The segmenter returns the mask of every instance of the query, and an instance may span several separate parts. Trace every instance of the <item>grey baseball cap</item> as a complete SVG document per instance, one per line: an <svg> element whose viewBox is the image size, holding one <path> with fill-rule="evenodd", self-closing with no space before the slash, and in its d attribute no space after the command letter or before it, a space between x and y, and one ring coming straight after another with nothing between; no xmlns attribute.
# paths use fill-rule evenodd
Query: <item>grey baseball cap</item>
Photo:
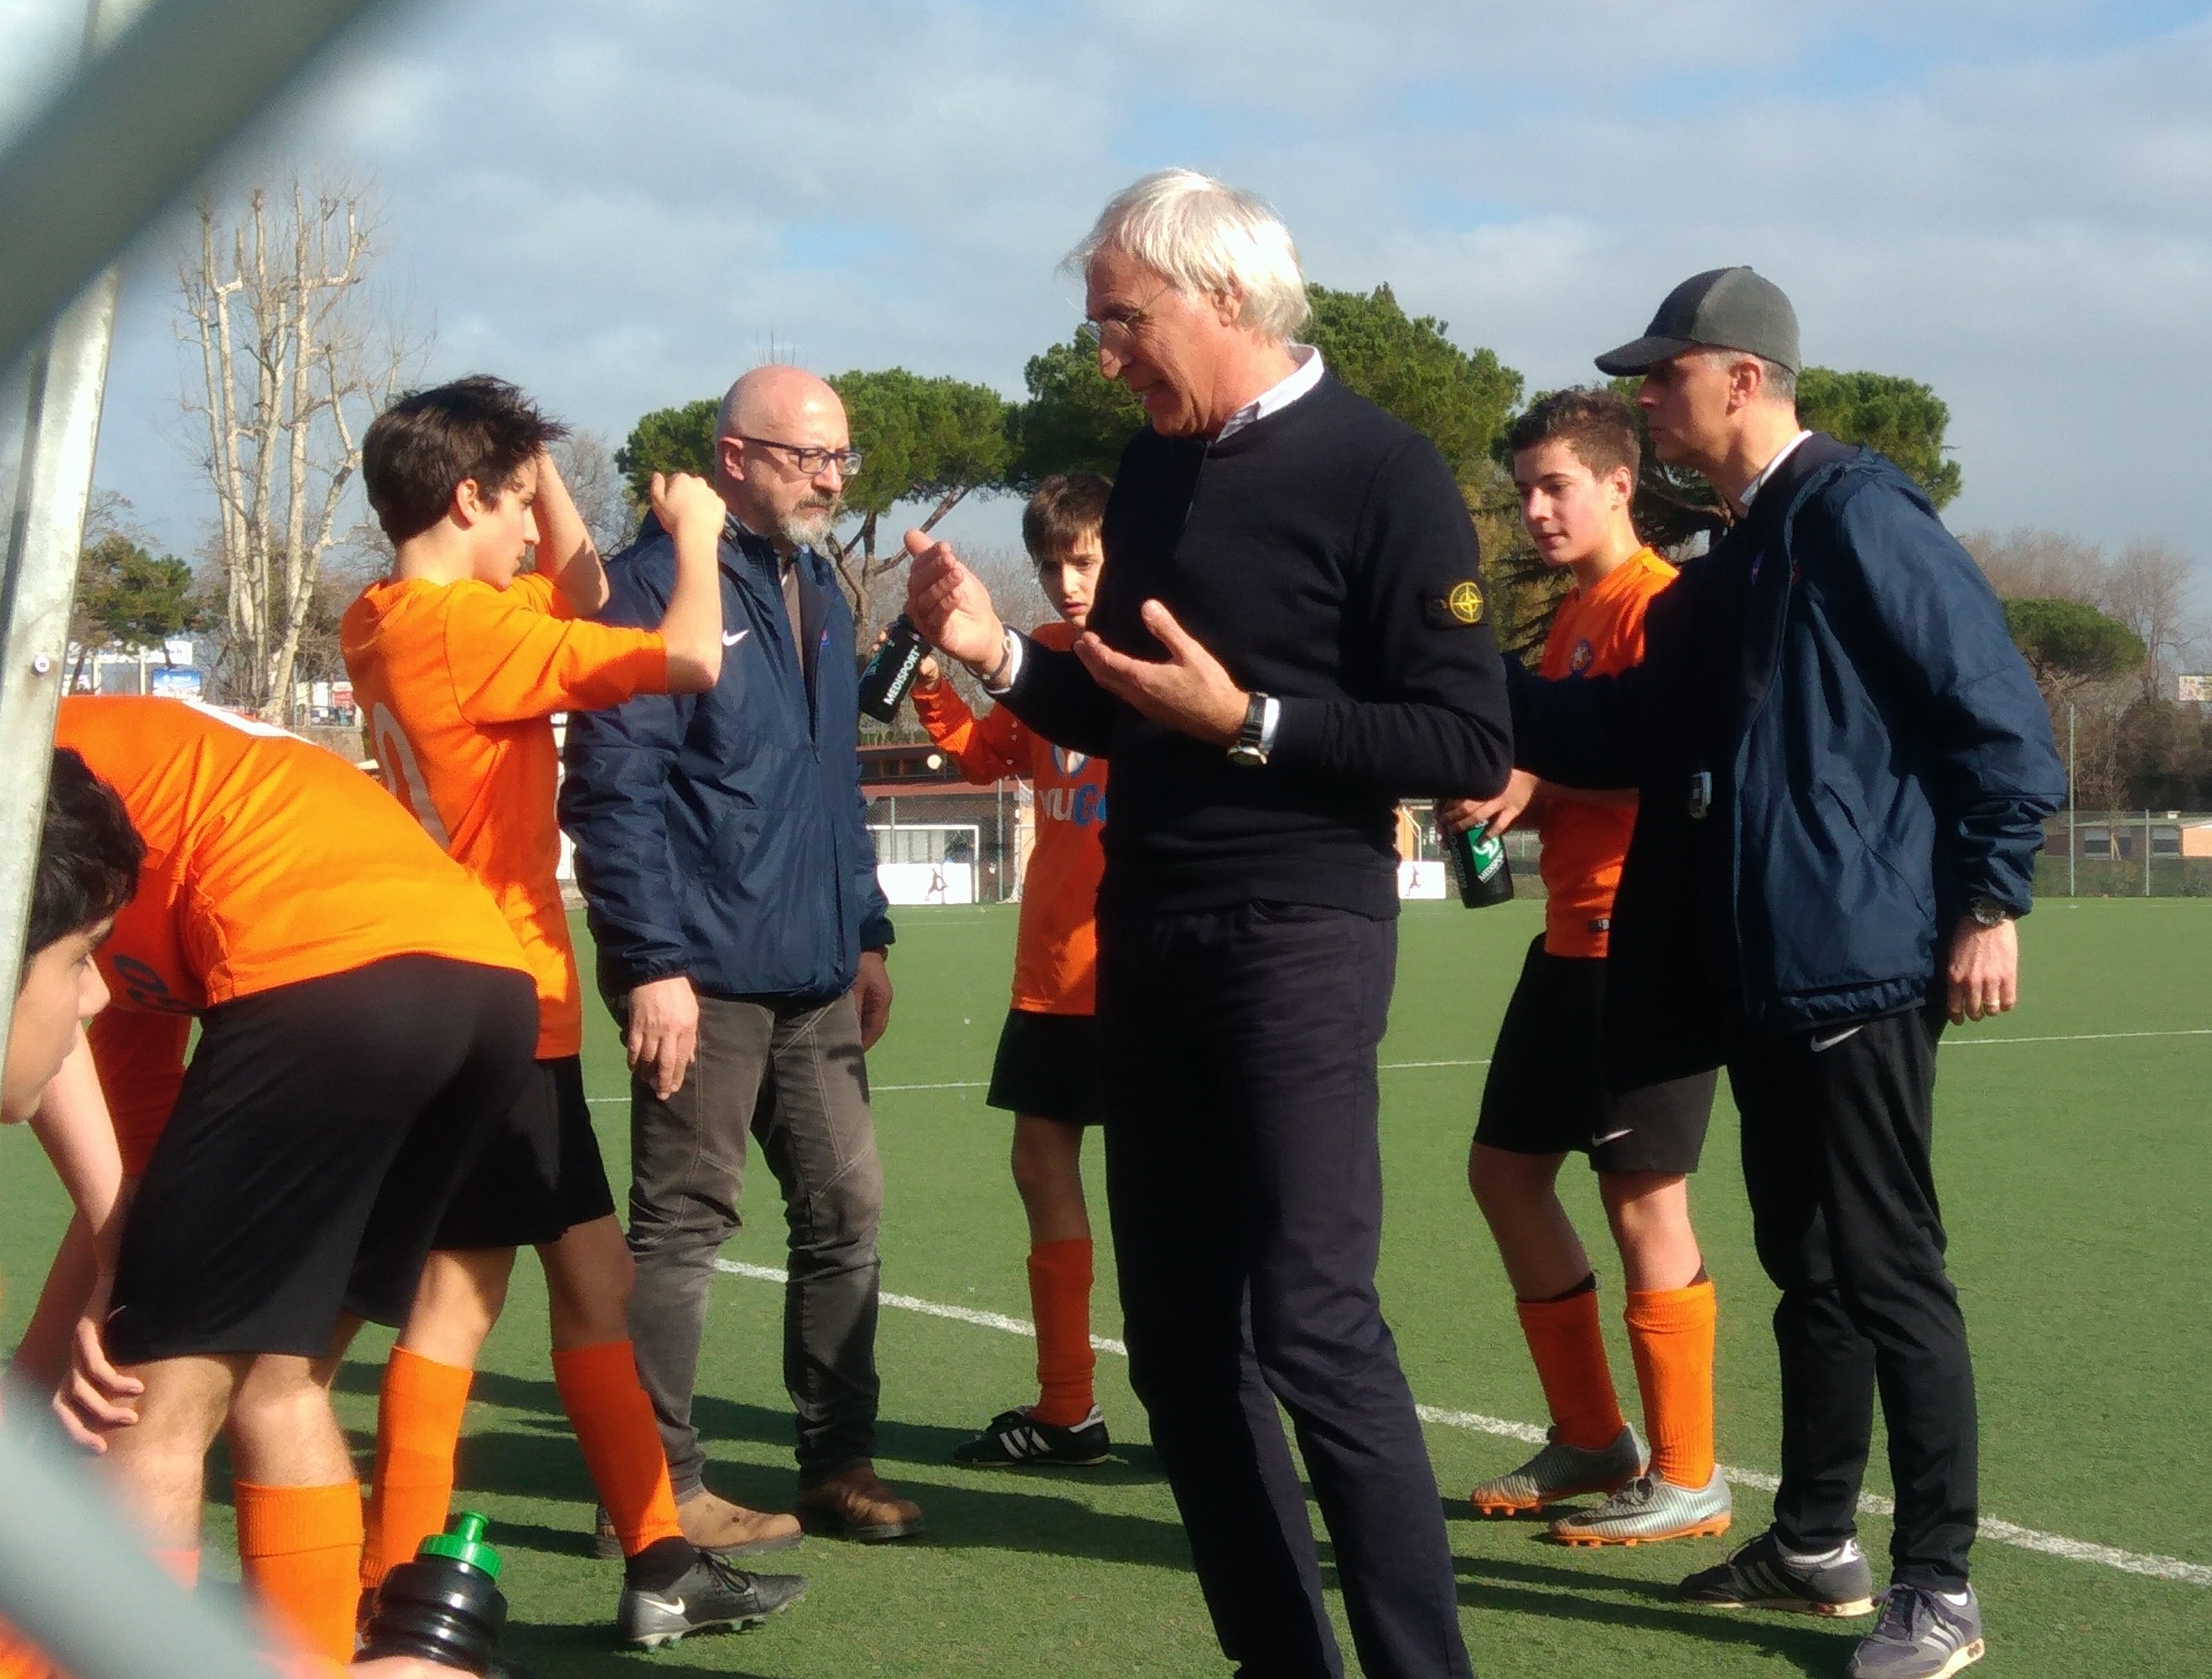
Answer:
<svg viewBox="0 0 2212 1679"><path fill-rule="evenodd" d="M1638 374L1689 349L1708 348L1737 350L1780 364L1794 373L1802 371L1798 324L1793 306L1782 289L1746 265L1705 271L1677 285L1662 303L1642 336L1595 359L1597 368L1610 375Z"/></svg>

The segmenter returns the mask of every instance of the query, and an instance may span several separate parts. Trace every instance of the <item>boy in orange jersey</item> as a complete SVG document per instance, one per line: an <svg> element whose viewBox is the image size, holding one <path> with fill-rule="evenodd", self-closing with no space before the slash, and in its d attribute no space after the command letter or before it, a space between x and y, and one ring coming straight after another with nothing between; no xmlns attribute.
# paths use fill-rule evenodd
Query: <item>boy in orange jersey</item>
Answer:
<svg viewBox="0 0 2212 1679"><path fill-rule="evenodd" d="M528 1075L537 1009L523 954L490 900L366 779L334 755L271 728L183 701L119 698L64 700L57 735L118 797L148 850L137 891L96 959L115 1002L90 1033L92 1059L109 1088L127 1214L100 1221L99 1278L84 1308L57 1409L79 1441L104 1452L118 1494L175 1573L196 1569L206 1449L228 1427L240 1549L246 1584L309 1647L341 1662L351 1657L362 1531L358 1482L325 1391L337 1355L361 1318L396 1324L404 1317L439 1218L495 1114ZM48 1088L47 1106L104 1117L96 1083L70 1096L66 1076ZM202 1034L187 1069L185 1036L195 1015Z"/></svg>
<svg viewBox="0 0 2212 1679"><path fill-rule="evenodd" d="M625 1639L652 1646L696 1631L751 1622L797 1600L796 1577L748 1575L721 1559L791 1546L799 1536L794 1518L739 1511L743 1530L688 1531L674 1500L653 1409L638 1379L625 1318L633 1271L583 1093L580 982L558 882L554 713L619 704L636 695L711 688L720 670L722 623L717 549L725 507L706 482L684 475L653 482L653 512L677 540L677 583L658 628L614 627L589 621L608 594L601 561L545 449L563 431L502 381L474 377L407 397L378 418L363 440L364 488L397 552L392 578L368 587L343 616L341 646L387 785L437 840L491 891L529 957L538 990L540 1023L533 1079L453 1204L386 1374L362 1583L370 1589L445 1522L471 1367L503 1303L517 1247L535 1246L548 1278L555 1380L627 1561L618 1618ZM537 572L517 576L527 547L536 549Z"/></svg>
<svg viewBox="0 0 2212 1679"><path fill-rule="evenodd" d="M1611 907L1635 817L1635 795L1553 786L1517 770L1497 799L1450 803L1439 814L1455 829L1480 820L1501 833L1525 811L1540 823L1547 930L1531 947L1497 1040L1470 1155L1470 1185L1499 1248L1553 1418L1550 1442L1523 1465L1474 1488L1471 1501L1486 1514L1516 1513L1596 1491L1610 1496L1552 1523L1553 1537L1571 1544L1633 1543L1723 1532L1730 1521L1729 1488L1715 1467L1712 1416L1714 1294L1689 1218L1686 1177L1698 1166L1716 1082L1711 1072L1634 1090L1608 1090L1600 1076L1598 1030ZM1546 678L1612 675L1641 660L1644 609L1675 573L1637 536L1630 515L1641 452L1634 414L1609 391L1570 389L1536 403L1508 433L1524 525L1547 563L1572 570L1576 586L1559 605L1541 657ZM1556 1174L1569 1151L1588 1154L1626 1275L1626 1319L1652 1449L1647 1473L1637 1438L1621 1416L1601 1334L1595 1272L1556 1193Z"/></svg>
<svg viewBox="0 0 2212 1679"><path fill-rule="evenodd" d="M997 1048L987 1103L1015 1114L1011 1167L1030 1225L1029 1278L1037 1336L1040 1397L1035 1404L1003 1412L953 1452L954 1462L977 1468L1037 1464L1089 1465L1105 1461L1112 1448L1095 1396L1089 1306L1094 1278L1093 1246L1080 1170L1085 1128L1100 1120L1094 1013L1095 901L1103 864L1101 838L1106 816L1105 761L1054 747L999 706L975 718L930 659L922 665L914 699L922 726L977 785L1011 776L1027 777L1034 790L1037 838L1023 880L1012 1006ZM1101 524L1110 483L1094 473L1067 473L1044 479L1024 510L1024 542L1059 619L1033 632L1040 645L1066 649L1085 626L1102 569Z"/></svg>

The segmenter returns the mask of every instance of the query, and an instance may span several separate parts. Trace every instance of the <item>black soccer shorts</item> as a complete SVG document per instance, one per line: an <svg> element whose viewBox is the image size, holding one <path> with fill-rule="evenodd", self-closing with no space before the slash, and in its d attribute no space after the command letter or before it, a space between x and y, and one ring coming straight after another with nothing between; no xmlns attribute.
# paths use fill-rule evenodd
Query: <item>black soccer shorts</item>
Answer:
<svg viewBox="0 0 2212 1679"><path fill-rule="evenodd" d="M1509 1152L1531 1154L1586 1153L1595 1172L1694 1173L1699 1161L1717 1079L1714 1070L1617 1093L1606 1088L1599 1044L1607 967L1603 959L1561 957L1546 952L1540 935L1531 945L1498 1033L1482 1098L1474 1142Z"/></svg>
<svg viewBox="0 0 2212 1679"><path fill-rule="evenodd" d="M1103 1118L1096 1018L1091 1015L1055 1015L1011 1009L999 1042L985 1102L993 1108L1079 1125L1098 1124Z"/></svg>
<svg viewBox="0 0 2212 1679"><path fill-rule="evenodd" d="M579 1056L538 1061L451 1203L432 1246L440 1251L528 1246L557 1240L568 1229L614 1214L615 1205L585 1093Z"/></svg>
<svg viewBox="0 0 2212 1679"><path fill-rule="evenodd" d="M392 1325L403 1321L445 1208L530 1070L538 1023L534 985L526 973L429 955L404 955L242 997L209 1009L175 1108L154 1150L125 1224L106 1339L111 1357L125 1365L190 1355L283 1354L317 1358L327 1352L342 1311Z"/></svg>

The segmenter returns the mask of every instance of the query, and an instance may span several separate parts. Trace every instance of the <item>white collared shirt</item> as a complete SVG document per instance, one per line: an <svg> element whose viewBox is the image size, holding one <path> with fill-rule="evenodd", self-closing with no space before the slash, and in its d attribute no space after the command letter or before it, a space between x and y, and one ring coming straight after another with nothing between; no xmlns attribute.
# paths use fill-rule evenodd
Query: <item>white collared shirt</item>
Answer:
<svg viewBox="0 0 2212 1679"><path fill-rule="evenodd" d="M1286 347L1297 365L1292 373L1233 413L1224 424L1213 441L1224 441L1245 427L1282 409L1317 387L1324 371L1322 357L1316 346L1292 344Z"/></svg>
<svg viewBox="0 0 2212 1679"><path fill-rule="evenodd" d="M1777 470L1812 433L1809 429L1801 428L1770 460L1756 476L1741 491L1738 499L1742 508L1747 512L1757 494Z"/></svg>

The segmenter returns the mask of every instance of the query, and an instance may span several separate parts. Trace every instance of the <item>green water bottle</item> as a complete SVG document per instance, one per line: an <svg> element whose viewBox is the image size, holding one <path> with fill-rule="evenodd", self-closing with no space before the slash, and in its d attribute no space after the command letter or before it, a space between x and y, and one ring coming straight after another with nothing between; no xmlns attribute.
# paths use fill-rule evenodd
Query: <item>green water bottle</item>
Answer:
<svg viewBox="0 0 2212 1679"><path fill-rule="evenodd" d="M481 1676L495 1668L498 1640L506 1619L507 1603L497 1585L501 1561L483 1538L489 1523L483 1514L465 1511L455 1517L447 1531L424 1538L413 1561L392 1568L380 1586L357 1661L400 1656L422 1658Z"/></svg>
<svg viewBox="0 0 2212 1679"><path fill-rule="evenodd" d="M1478 822L1468 829L1447 836L1445 850L1453 877L1462 905L1471 908L1485 907L1511 900L1515 888L1502 841L1487 834L1487 823Z"/></svg>

